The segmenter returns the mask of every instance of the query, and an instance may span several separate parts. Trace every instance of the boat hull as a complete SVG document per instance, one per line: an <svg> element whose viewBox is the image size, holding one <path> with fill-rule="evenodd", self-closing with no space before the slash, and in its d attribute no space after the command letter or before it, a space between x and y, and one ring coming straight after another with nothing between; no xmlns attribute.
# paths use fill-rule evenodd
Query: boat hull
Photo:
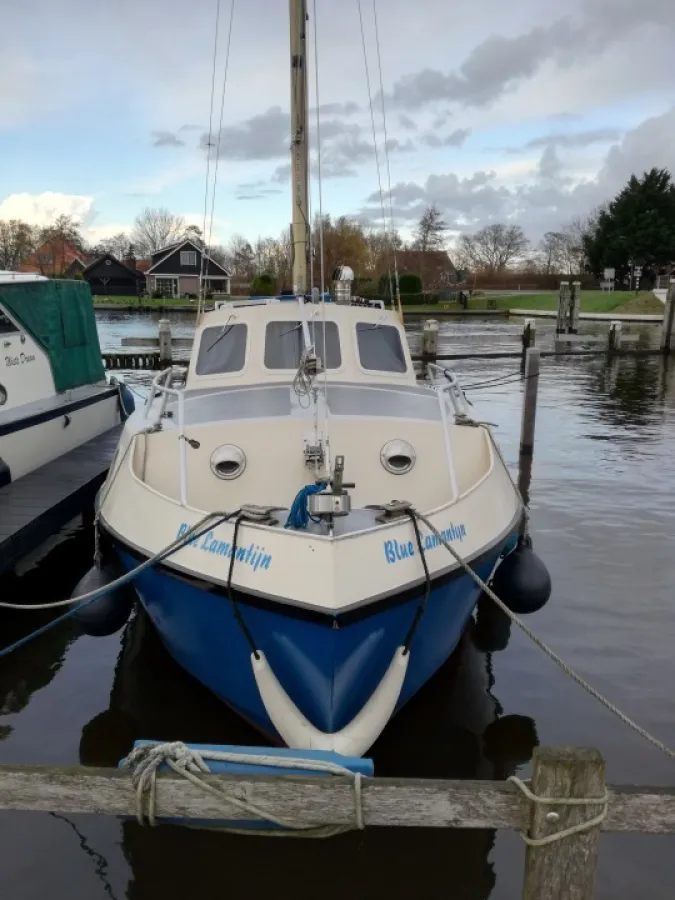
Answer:
<svg viewBox="0 0 675 900"><path fill-rule="evenodd" d="M237 591L238 606L257 647L263 651L276 676L299 710L320 730L331 734L347 725L370 698L388 668L397 647L403 644L424 596L424 586L370 605L340 618L314 614L277 601L264 601ZM251 665L251 650L231 603L222 591L205 582L186 579L164 567L146 569L134 582L142 602L172 657L186 670L261 731L279 740L261 699ZM397 707L403 706L445 662L456 647L478 599L478 588L463 571L433 580L429 599L412 640L409 665ZM485 579L489 577L506 542L474 562L475 571ZM118 542L115 549L128 571L138 565L138 557Z"/></svg>

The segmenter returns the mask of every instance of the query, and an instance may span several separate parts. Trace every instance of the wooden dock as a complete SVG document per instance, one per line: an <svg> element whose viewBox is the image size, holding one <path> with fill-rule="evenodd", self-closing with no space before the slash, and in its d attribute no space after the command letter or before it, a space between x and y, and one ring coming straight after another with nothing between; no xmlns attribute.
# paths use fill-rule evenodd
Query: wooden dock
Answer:
<svg viewBox="0 0 675 900"><path fill-rule="evenodd" d="M602 832L672 834L675 829L675 790L664 788L605 785L605 761L597 750L567 747L535 749L530 790L535 794L534 801L516 784L498 781L364 778L356 794L354 779L347 776L205 775L202 784L171 773L159 774L156 781L157 819L222 825L223 820L248 823L266 814L294 822L296 829L336 826L496 829L515 829L525 836L526 844L522 898L526 900L592 900L598 852ZM2 765L0 769L0 810L54 812L62 815L85 814L131 817L137 813L137 791L127 771L91 768Z"/></svg>
<svg viewBox="0 0 675 900"><path fill-rule="evenodd" d="M12 568L22 557L31 552L58 530L93 504L95 494L104 479L117 446L122 426L117 426L110 430L4 487L0 492L0 574Z"/></svg>

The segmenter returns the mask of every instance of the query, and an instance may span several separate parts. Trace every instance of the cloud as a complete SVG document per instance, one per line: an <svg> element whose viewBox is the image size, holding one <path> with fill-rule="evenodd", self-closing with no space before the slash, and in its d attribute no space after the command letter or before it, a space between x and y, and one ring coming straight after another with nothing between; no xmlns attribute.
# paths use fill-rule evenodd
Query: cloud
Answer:
<svg viewBox="0 0 675 900"><path fill-rule="evenodd" d="M348 102L342 103L338 102L334 102L320 105L319 110L320 115L342 116L346 117L354 115L360 112L361 107L354 102ZM310 110L310 115L314 116L316 113L315 107Z"/></svg>
<svg viewBox="0 0 675 900"><path fill-rule="evenodd" d="M527 150L545 148L549 146L555 146L561 148L584 148L594 144L611 143L621 138L624 132L618 129L610 128L599 128L567 133L557 132L552 132L533 139L521 145L502 148L505 153L517 154Z"/></svg>
<svg viewBox="0 0 675 900"><path fill-rule="evenodd" d="M411 131L416 131L418 127L414 120L408 116L403 114L398 117L399 124L403 129Z"/></svg>
<svg viewBox="0 0 675 900"><path fill-rule="evenodd" d="M202 134L199 147L210 152L213 157L217 155L222 159L233 161L264 160L274 160L289 153L290 141L290 116L279 107L272 107L237 124L222 128L219 134L213 134L210 141L207 133Z"/></svg>
<svg viewBox="0 0 675 900"><path fill-rule="evenodd" d="M597 56L622 41L630 40L634 43L640 30L648 29L656 34L660 28L663 35L675 33L675 18L670 0L647 0L638 4L630 0L586 0L580 16L565 16L545 25L538 25L521 34L510 36L492 35L478 44L456 70L447 72L431 68L404 75L395 82L387 98L390 105L401 110L417 110L432 103L447 102L476 107L490 106L502 96L512 91L547 64L561 70L584 63L589 55Z"/></svg>
<svg viewBox="0 0 675 900"><path fill-rule="evenodd" d="M458 129L447 135L440 136L432 132L425 134L422 139L426 145L433 148L452 147L459 147L463 145L471 133L470 129Z"/></svg>
<svg viewBox="0 0 675 900"><path fill-rule="evenodd" d="M155 147L180 147L185 146L185 141L172 132L164 131L152 131L153 145Z"/></svg>
<svg viewBox="0 0 675 900"><path fill-rule="evenodd" d="M282 193L282 188L272 187L264 180L261 179L256 181L242 183L237 186L237 200L255 200L264 199L273 195Z"/></svg>
<svg viewBox="0 0 675 900"><path fill-rule="evenodd" d="M33 225L44 226L51 224L58 216L63 214L71 216L79 223L86 225L94 218L94 200L93 196L68 194L53 192L44 192L39 194L19 193L6 196L0 204L0 220L19 219Z"/></svg>

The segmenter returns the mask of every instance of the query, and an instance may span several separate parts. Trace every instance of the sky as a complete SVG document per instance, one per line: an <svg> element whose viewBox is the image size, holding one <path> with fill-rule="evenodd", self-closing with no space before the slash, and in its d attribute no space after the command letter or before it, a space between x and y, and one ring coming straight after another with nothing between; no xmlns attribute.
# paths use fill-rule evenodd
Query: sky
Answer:
<svg viewBox="0 0 675 900"><path fill-rule="evenodd" d="M454 234L474 231L493 222L519 223L532 241L612 197L632 174L657 166L675 171L675 2L668 0L575 0L549 5L536 0L360 0L366 54L361 37L358 0L315 0L309 0L310 36L316 23L318 55L310 45L313 164L312 205L318 211L315 67L318 58L323 210L333 215L355 215L374 227L382 225L381 183L385 208L406 237L427 204L436 203ZM62 212L77 217L92 242L130 228L142 208L164 206L203 228L208 147L211 184L218 160L212 239L223 244L233 234L279 236L290 220L288 0L233 0L181 0L0 0L0 15L5 35L0 66L0 219L18 218L43 225ZM216 18L220 9L211 136L209 128ZM379 154L375 155L369 97L372 101ZM380 42L383 94L381 90L376 37ZM230 15L232 23L229 62L225 78Z"/></svg>

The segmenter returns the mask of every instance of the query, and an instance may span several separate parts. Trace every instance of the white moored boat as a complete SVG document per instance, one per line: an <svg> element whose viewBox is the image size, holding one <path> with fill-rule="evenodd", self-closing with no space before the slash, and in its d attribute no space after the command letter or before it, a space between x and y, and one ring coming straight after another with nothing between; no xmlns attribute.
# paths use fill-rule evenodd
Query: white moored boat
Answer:
<svg viewBox="0 0 675 900"><path fill-rule="evenodd" d="M119 386L107 383L102 361L90 291L85 282L49 279L30 274L0 271L0 488L109 430L121 421Z"/></svg>
<svg viewBox="0 0 675 900"><path fill-rule="evenodd" d="M308 250L305 1L291 0L294 297L224 304L199 318L184 390L173 388L170 369L156 377L147 405L129 418L99 504L99 523L128 573L146 563L133 577L139 596L169 651L182 666L262 731L292 747L327 750L358 757L368 749L397 708L407 702L453 652L478 600L478 587L443 542L486 580L503 554L514 547L523 518L522 502L487 427L469 420L457 380L435 367L437 383L418 384L399 313L351 299L348 278L340 280L332 303L309 282Z"/></svg>

